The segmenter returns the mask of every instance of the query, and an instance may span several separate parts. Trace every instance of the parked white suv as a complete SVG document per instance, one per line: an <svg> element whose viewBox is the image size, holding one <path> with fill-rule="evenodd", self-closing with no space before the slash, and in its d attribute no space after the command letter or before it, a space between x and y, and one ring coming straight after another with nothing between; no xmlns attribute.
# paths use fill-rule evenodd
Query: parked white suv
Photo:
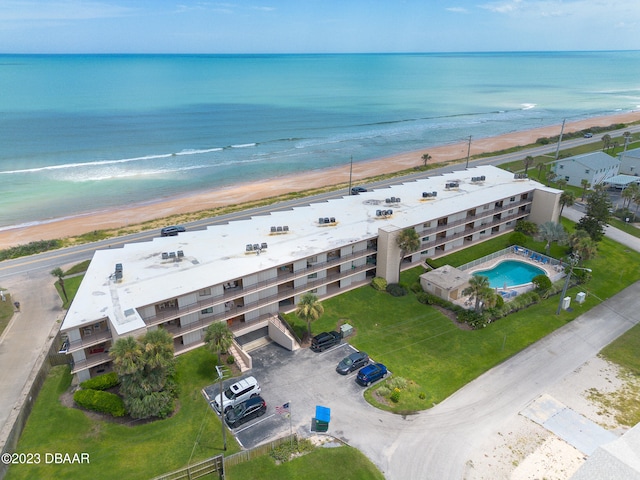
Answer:
<svg viewBox="0 0 640 480"><path fill-rule="evenodd" d="M215 409L220 414L222 402L222 411L227 412L237 404L250 398L258 396L261 393L261 389L256 379L252 376L242 379L223 390L222 395L218 392L216 394L211 404Z"/></svg>

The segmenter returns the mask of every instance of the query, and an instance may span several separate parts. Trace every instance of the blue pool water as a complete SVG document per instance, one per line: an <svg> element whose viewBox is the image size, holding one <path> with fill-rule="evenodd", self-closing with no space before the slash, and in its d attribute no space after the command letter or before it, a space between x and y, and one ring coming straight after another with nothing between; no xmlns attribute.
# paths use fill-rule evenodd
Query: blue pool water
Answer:
<svg viewBox="0 0 640 480"><path fill-rule="evenodd" d="M524 284L530 283L534 277L541 274L545 274L545 271L533 265L523 262L515 260L507 260L500 263L491 269L473 272L473 276L484 276L489 277L490 287L495 288L511 287Z"/></svg>

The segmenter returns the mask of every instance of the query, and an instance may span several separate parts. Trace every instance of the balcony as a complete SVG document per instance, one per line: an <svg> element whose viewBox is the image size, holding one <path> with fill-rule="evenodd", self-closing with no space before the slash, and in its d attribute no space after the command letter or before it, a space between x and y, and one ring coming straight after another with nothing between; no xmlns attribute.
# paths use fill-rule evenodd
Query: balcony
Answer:
<svg viewBox="0 0 640 480"><path fill-rule="evenodd" d="M289 283L296 279L304 278L315 272L326 270L333 266L338 266L373 254L377 252L373 247L347 255L325 262L314 264L307 268L296 271L277 275L277 279L271 279L248 286L236 289L232 292L226 292L222 295L198 301L195 303L175 308L166 308L161 311L156 311L156 315L143 319L147 326L159 325L175 318L198 312L231 300L241 300L247 293L254 293L277 285ZM370 265L350 270L341 275L345 277L363 269L370 269L375 267ZM215 318L219 319L234 316L226 314L218 314L207 319ZM306 283L308 285L315 284L322 285L326 279L320 279L319 281ZM315 287L305 287L305 291Z"/></svg>
<svg viewBox="0 0 640 480"><path fill-rule="evenodd" d="M93 333L90 335L83 335L81 339L69 343L68 353L72 353L79 350L99 344L112 339L111 331L106 330L101 332Z"/></svg>
<svg viewBox="0 0 640 480"><path fill-rule="evenodd" d="M212 323L231 319L271 304L276 304L281 301L306 292L315 288L333 283L353 275L360 272L375 269L375 265L366 264L361 266L356 267L344 272L339 272L313 281L301 286L295 288L291 287L264 298L259 299L253 302L248 302L224 312L208 316L197 321L186 325L164 325L163 327L170 333L175 336L180 336L205 328ZM156 320L157 324L166 323L161 321ZM261 316L260 318L267 317L271 314Z"/></svg>
<svg viewBox="0 0 640 480"><path fill-rule="evenodd" d="M74 362L72 369L71 374L74 374L80 371L84 370L103 364L110 362L111 360L108 353L104 353L94 354L89 356L84 360Z"/></svg>

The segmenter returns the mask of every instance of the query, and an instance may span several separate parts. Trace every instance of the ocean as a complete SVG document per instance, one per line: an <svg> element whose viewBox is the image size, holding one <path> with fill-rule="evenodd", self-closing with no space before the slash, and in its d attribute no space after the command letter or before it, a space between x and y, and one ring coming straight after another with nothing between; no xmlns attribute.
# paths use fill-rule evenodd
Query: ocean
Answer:
<svg viewBox="0 0 640 480"><path fill-rule="evenodd" d="M128 206L251 181L361 161L434 146L504 133L640 109L640 51L620 52L579 52L287 55L0 55L0 229Z"/></svg>

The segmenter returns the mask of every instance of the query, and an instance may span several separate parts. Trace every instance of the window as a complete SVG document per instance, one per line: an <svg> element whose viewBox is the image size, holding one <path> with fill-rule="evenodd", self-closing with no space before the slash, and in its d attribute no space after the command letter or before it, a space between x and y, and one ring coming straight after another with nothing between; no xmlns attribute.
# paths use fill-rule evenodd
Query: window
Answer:
<svg viewBox="0 0 640 480"><path fill-rule="evenodd" d="M211 288L209 287L210 288L206 288L199 291L199 296L210 296L211 294Z"/></svg>
<svg viewBox="0 0 640 480"><path fill-rule="evenodd" d="M562 165L559 165L559 169L564 169L564 165L560 164Z"/></svg>
<svg viewBox="0 0 640 480"><path fill-rule="evenodd" d="M514 202L515 201L515 197L511 197L510 200L510 202Z"/></svg>
<svg viewBox="0 0 640 480"><path fill-rule="evenodd" d="M318 277L318 273L316 272L311 274L310 274L306 277L309 279L314 279Z"/></svg>
<svg viewBox="0 0 640 480"><path fill-rule="evenodd" d="M214 308L210 307L203 310L201 310L201 314L209 314L213 313L213 309Z"/></svg>
<svg viewBox="0 0 640 480"><path fill-rule="evenodd" d="M423 224L423 228L426 229L431 227L431 221L427 222L426 222Z"/></svg>
<svg viewBox="0 0 640 480"><path fill-rule="evenodd" d="M589 174L590 172L589 168L588 170L587 168L585 171L585 174Z"/></svg>
<svg viewBox="0 0 640 480"><path fill-rule="evenodd" d="M428 242L430 237L428 236L426 236L422 238L423 243L424 242Z"/></svg>
<svg viewBox="0 0 640 480"><path fill-rule="evenodd" d="M529 194L527 193L525 193L521 195L521 199L524 200L526 200L527 199Z"/></svg>

